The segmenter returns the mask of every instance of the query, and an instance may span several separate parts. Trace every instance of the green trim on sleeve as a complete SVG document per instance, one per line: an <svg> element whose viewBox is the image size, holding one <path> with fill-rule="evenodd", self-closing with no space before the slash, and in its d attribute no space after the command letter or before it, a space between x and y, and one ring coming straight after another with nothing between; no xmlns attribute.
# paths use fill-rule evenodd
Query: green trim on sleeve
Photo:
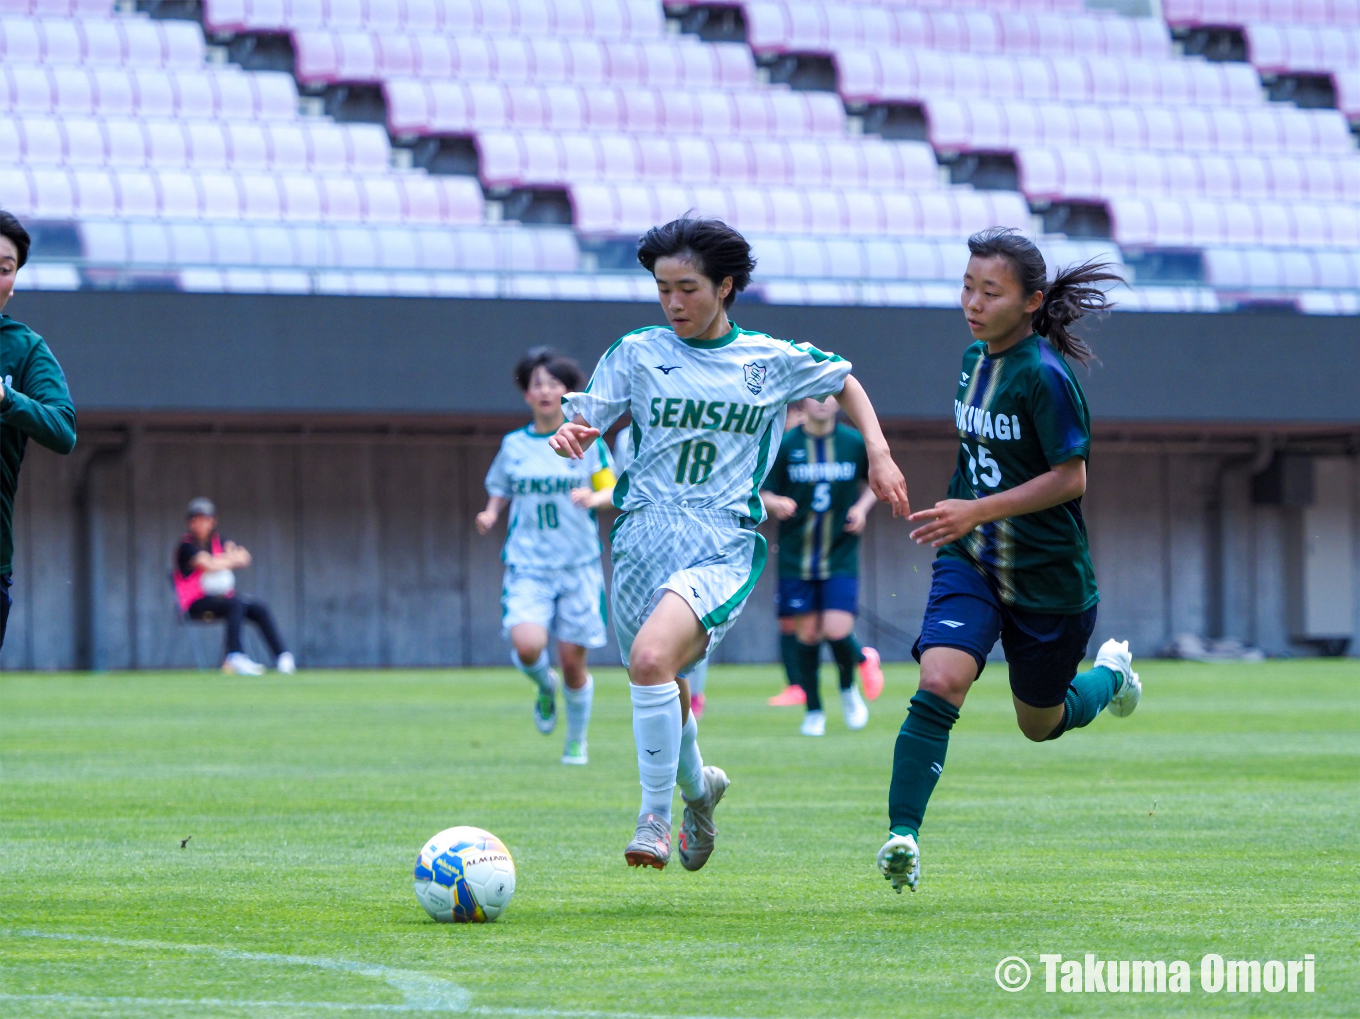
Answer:
<svg viewBox="0 0 1360 1019"><path fill-rule="evenodd" d="M758 532L752 531L755 540L750 571L746 580L734 595L717 608L704 616L701 620L701 624L709 632L726 622L732 613L748 597L761 576L767 558L768 548L765 538Z"/></svg>
<svg viewBox="0 0 1360 1019"><path fill-rule="evenodd" d="M774 422L773 417L768 424L760 443L757 463L752 475L752 493L748 501L748 515L753 521L760 522L764 516L764 507L760 495L761 486L766 476L772 430Z"/></svg>

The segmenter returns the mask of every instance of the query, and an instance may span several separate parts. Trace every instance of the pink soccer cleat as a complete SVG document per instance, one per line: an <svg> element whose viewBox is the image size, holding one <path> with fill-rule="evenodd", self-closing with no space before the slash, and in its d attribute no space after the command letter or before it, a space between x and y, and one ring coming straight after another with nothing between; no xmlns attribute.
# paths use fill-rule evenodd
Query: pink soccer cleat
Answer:
<svg viewBox="0 0 1360 1019"><path fill-rule="evenodd" d="M767 700L767 706L802 706L806 704L806 694L802 687L796 684L789 684L783 691Z"/></svg>
<svg viewBox="0 0 1360 1019"><path fill-rule="evenodd" d="M861 649L865 659L858 666L864 697L870 701L876 700L881 694L884 686L884 677L881 669L879 653L872 647L865 646Z"/></svg>

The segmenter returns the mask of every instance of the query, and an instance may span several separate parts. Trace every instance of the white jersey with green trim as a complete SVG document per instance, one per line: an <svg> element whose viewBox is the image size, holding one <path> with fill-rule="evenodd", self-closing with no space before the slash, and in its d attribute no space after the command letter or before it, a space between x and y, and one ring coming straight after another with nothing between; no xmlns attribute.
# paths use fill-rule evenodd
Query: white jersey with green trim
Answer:
<svg viewBox="0 0 1360 1019"><path fill-rule="evenodd" d="M634 421L628 433L634 458L615 486L614 505L627 512L648 505L719 509L759 522L766 516L758 492L772 465L783 428L787 403L804 398L839 394L851 369L849 361L814 348L734 326L725 336L709 341L683 340L667 327L647 327L624 335L605 352L584 392L568 394L563 403L569 419L578 415L603 432L627 410Z"/></svg>
<svg viewBox="0 0 1360 1019"><path fill-rule="evenodd" d="M592 476L603 469L612 469L610 454L602 440L591 445L584 460L569 460L557 455L548 444L549 434L536 434L531 424L506 435L486 477L485 488L490 495L511 499L507 536L501 555L506 564L525 570L571 568L600 559L602 548L595 512L575 505L569 497L573 488L592 488Z"/></svg>

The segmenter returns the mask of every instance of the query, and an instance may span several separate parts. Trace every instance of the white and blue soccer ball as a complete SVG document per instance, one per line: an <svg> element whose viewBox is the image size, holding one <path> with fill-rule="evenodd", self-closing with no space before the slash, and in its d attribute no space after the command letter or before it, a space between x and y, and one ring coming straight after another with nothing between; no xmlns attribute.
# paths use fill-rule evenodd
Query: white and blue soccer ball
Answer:
<svg viewBox="0 0 1360 1019"><path fill-rule="evenodd" d="M421 850L414 869L414 889L416 898L431 917L440 922L478 923L494 921L506 910L514 893L516 878L513 859L501 840L489 832L470 826L455 826L442 831L431 838Z"/></svg>

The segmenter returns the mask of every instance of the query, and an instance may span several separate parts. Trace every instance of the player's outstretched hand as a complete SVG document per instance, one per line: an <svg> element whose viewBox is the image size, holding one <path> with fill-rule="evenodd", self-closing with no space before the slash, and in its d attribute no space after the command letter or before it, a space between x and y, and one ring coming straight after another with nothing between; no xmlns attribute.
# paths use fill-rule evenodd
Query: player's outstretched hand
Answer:
<svg viewBox="0 0 1360 1019"><path fill-rule="evenodd" d="M777 520L786 520L792 517L797 511L797 502L792 498L771 493L764 493L762 497L768 511Z"/></svg>
<svg viewBox="0 0 1360 1019"><path fill-rule="evenodd" d="M477 513L475 517L475 525L478 533L484 535L488 533L495 524L498 518L498 513L488 509Z"/></svg>
<svg viewBox="0 0 1360 1019"><path fill-rule="evenodd" d="M573 504L580 507L589 509L595 494L589 487L578 487L571 490L568 497Z"/></svg>
<svg viewBox="0 0 1360 1019"><path fill-rule="evenodd" d="M907 517L911 512L905 478L889 452L885 451L876 455L871 455L869 465L869 483L877 498L891 505L894 517Z"/></svg>
<svg viewBox="0 0 1360 1019"><path fill-rule="evenodd" d="M863 532L867 523L867 511L856 504L851 506L847 511L845 517L844 529L846 533L857 535Z"/></svg>
<svg viewBox="0 0 1360 1019"><path fill-rule="evenodd" d="M548 441L551 448L561 457L574 459L582 459L590 443L600 435L600 431L586 424L568 421L563 423L556 432Z"/></svg>
<svg viewBox="0 0 1360 1019"><path fill-rule="evenodd" d="M979 524L974 518L977 502L973 500L948 499L937 503L931 508L910 515L909 521L926 523L911 532L910 537L919 545L929 544L936 548L958 540L974 529Z"/></svg>

